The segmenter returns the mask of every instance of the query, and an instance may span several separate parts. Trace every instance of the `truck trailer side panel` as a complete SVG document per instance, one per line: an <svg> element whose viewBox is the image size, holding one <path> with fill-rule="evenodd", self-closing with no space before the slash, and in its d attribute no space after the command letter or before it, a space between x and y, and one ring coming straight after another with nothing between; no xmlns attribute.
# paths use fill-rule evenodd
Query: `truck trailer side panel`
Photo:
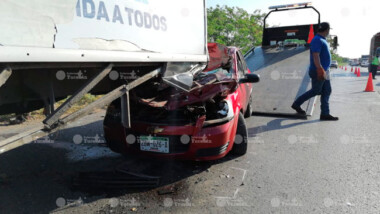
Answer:
<svg viewBox="0 0 380 214"><path fill-rule="evenodd" d="M246 57L248 67L256 73L260 75L262 81L256 85L253 100L253 108L254 114L290 115L295 113L291 106L296 97L307 91L310 87L310 78L307 71L310 63L309 57L310 55L309 48L305 47L277 48L267 48L265 49L260 47L255 49L253 53ZM314 101L313 99L310 104L307 101L302 107L306 110Z"/></svg>
<svg viewBox="0 0 380 214"><path fill-rule="evenodd" d="M89 91L94 94L105 94L148 73L161 68L160 76L169 84L176 86L184 79L176 78L177 74L185 78L184 91L191 84L192 77L206 66L208 58L207 53L207 21L205 0L192 1L188 0L181 1L165 0L156 1L136 0L32 0L8 0L0 2L0 114L29 112L44 107L51 106L55 102L72 95L111 62L113 66L112 71ZM176 66L169 66L172 62ZM170 68L182 68L175 70Z"/></svg>

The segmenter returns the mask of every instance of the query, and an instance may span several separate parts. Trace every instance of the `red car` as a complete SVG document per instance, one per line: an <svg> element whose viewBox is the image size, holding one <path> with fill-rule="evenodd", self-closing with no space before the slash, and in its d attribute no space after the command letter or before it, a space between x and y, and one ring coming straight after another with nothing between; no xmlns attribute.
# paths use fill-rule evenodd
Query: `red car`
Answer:
<svg viewBox="0 0 380 214"><path fill-rule="evenodd" d="M120 100L116 100L108 107L104 123L105 138L109 147L116 152L126 154L135 154L163 158L170 158L201 161L218 159L224 157L230 151L237 155L244 155L247 150L247 130L244 117L249 117L252 111L250 102L252 101L252 83L259 81L259 76L250 72L240 51L235 47L228 47L214 43L208 43L210 60L206 68L201 72L194 76L192 88L187 92L180 91L171 86L163 87L157 79L147 83L131 92L131 128L126 130L121 123L120 114Z"/></svg>

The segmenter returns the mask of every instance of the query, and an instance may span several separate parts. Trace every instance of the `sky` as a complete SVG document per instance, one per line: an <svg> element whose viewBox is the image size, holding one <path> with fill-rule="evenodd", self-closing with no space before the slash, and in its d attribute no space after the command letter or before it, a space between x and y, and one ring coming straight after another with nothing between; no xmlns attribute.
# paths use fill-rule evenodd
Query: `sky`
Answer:
<svg viewBox="0 0 380 214"><path fill-rule="evenodd" d="M314 0L310 1L304 0L221 0L206 0L207 7L215 7L218 3L220 6L225 5L239 7L244 9L252 14L255 10L260 10L265 13L269 12L268 7L278 5L308 2L312 2L312 6L316 8L321 14L321 22L328 21L332 29L330 32L331 35L337 35L339 42L338 53L340 56L352 58L359 58L363 55L369 55L370 41L373 35L380 31L380 0L345 0ZM316 13L308 10L299 10L290 12L272 13L267 20L270 25L279 25L283 26L295 24L313 24L318 22Z"/></svg>

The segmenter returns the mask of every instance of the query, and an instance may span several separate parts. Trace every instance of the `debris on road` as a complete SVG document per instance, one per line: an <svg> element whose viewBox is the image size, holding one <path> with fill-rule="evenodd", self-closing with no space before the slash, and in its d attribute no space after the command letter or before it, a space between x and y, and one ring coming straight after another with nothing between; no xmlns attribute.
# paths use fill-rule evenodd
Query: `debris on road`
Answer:
<svg viewBox="0 0 380 214"><path fill-rule="evenodd" d="M173 194L176 190L176 189L174 185L170 185L165 187L164 187L157 191L158 195L160 195Z"/></svg>
<svg viewBox="0 0 380 214"><path fill-rule="evenodd" d="M230 178L231 177L228 173L227 175L223 174L219 176L221 177L219 178Z"/></svg>

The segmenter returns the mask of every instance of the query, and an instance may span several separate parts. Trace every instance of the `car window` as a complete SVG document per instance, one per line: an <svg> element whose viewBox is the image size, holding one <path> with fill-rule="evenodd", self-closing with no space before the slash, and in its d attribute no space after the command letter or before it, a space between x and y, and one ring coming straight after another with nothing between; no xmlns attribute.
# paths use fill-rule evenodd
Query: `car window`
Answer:
<svg viewBox="0 0 380 214"><path fill-rule="evenodd" d="M243 78L244 77L246 73L246 68L247 70L245 62L246 61L240 60L245 58L242 58L240 52L237 52L237 62L238 72L239 78Z"/></svg>

